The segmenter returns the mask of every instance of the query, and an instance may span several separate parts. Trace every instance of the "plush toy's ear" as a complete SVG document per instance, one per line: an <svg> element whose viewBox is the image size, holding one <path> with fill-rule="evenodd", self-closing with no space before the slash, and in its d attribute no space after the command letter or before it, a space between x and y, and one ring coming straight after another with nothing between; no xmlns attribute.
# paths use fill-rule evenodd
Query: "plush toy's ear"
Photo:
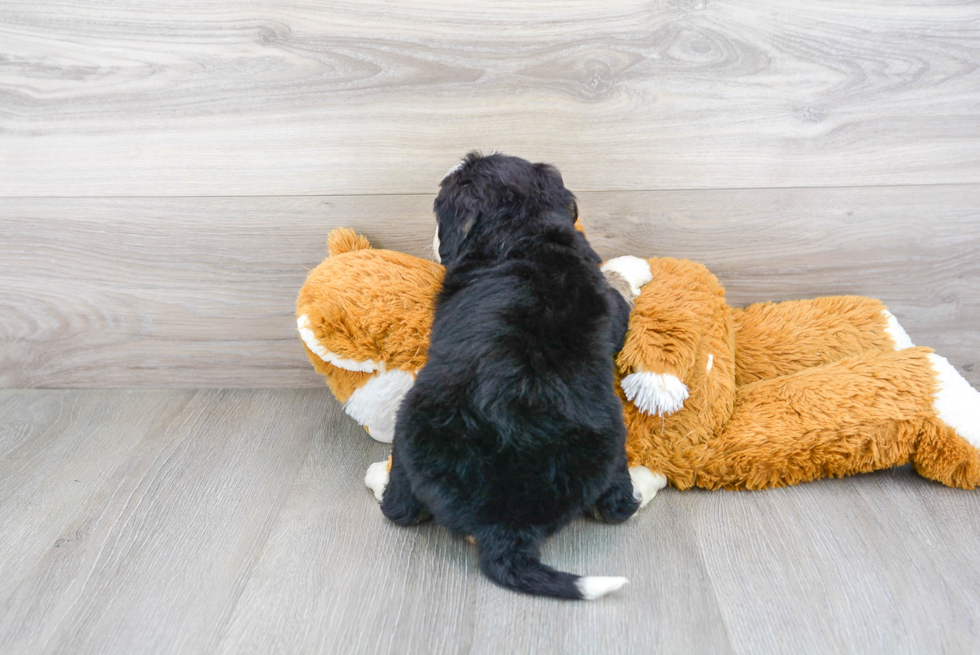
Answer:
<svg viewBox="0 0 980 655"><path fill-rule="evenodd" d="M330 232L328 236L328 255L332 257L341 254L358 250L370 249L371 245L366 237L359 235L353 230L349 228L339 228Z"/></svg>

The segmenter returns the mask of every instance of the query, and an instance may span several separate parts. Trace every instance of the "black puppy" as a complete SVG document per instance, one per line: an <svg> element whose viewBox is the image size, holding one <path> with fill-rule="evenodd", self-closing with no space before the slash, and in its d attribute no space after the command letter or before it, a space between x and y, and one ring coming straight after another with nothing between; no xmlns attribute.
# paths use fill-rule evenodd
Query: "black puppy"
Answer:
<svg viewBox="0 0 980 655"><path fill-rule="evenodd" d="M444 179L434 207L438 223L435 246L446 271L433 322L428 360L398 410L393 446L393 462L381 505L384 515L399 525L414 525L431 517L457 534L474 536L479 549L481 570L499 585L526 593L572 599L593 599L623 586L625 578L578 576L557 571L538 560L542 541L586 510L611 523L623 522L638 510L645 495L641 479L636 492L627 466L623 409L614 391L614 354L623 346L634 288L650 278L612 288L600 268L600 258L574 227L578 207L555 167L497 154L486 156L472 153Z"/></svg>

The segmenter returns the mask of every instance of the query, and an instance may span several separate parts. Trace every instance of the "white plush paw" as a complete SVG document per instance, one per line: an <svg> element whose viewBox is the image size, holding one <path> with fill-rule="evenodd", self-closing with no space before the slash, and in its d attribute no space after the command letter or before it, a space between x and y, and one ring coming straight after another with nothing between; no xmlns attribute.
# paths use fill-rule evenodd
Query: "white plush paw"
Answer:
<svg viewBox="0 0 980 655"><path fill-rule="evenodd" d="M627 280L631 287L631 290L634 296L640 295L640 287L650 282L653 278L651 270L647 261L643 259L633 256L621 256L610 260L604 263L601 267L602 271L610 270L620 274Z"/></svg>
<svg viewBox="0 0 980 655"><path fill-rule="evenodd" d="M388 462L386 460L371 464L368 468L364 481L366 486L373 491L375 497L379 503L382 501L384 492L389 479Z"/></svg>
<svg viewBox="0 0 980 655"><path fill-rule="evenodd" d="M378 427L364 426L366 431L370 437L381 443L392 443L394 435L394 430L392 426L383 425L383 427Z"/></svg>
<svg viewBox="0 0 980 655"><path fill-rule="evenodd" d="M640 508L645 507L655 496L659 490L664 488L667 484L667 480L665 476L654 473L645 466L634 466L629 469L629 473L632 481L633 487L634 497L640 500Z"/></svg>
<svg viewBox="0 0 980 655"><path fill-rule="evenodd" d="M650 415L668 415L680 410L689 395L689 391L686 385L674 375L641 371L624 377L621 382L621 386L628 400L634 404L640 411Z"/></svg>

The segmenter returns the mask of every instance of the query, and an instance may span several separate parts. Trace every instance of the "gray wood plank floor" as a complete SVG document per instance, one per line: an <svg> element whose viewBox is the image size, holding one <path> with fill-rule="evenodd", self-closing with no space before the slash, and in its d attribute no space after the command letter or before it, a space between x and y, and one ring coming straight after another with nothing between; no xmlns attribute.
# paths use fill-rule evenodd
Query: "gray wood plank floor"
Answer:
<svg viewBox="0 0 980 655"><path fill-rule="evenodd" d="M403 530L386 523L362 481L364 469L387 452L348 419L326 390L94 391L12 390L0 394L0 653L25 653L639 653L976 653L980 634L980 495L926 482L907 468L765 492L665 492L627 525L612 527L582 518L547 544L545 560L567 571L628 575L632 582L619 593L595 603L568 603L523 597L496 588L479 574L471 546L432 525Z"/></svg>

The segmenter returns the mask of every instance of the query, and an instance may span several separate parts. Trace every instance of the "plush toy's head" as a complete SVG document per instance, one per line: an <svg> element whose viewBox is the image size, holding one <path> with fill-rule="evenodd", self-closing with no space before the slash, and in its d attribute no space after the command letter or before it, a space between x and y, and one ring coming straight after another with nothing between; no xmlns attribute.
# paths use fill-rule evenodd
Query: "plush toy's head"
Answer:
<svg viewBox="0 0 980 655"><path fill-rule="evenodd" d="M297 326L308 356L316 371L324 376L332 391L353 417L367 427L373 437L390 442L394 424L393 399L398 400L414 380L415 372L424 364L433 314L433 304L445 270L435 263L393 251L372 249L366 238L346 229L332 231L328 241L329 256L310 273L297 299Z"/></svg>

